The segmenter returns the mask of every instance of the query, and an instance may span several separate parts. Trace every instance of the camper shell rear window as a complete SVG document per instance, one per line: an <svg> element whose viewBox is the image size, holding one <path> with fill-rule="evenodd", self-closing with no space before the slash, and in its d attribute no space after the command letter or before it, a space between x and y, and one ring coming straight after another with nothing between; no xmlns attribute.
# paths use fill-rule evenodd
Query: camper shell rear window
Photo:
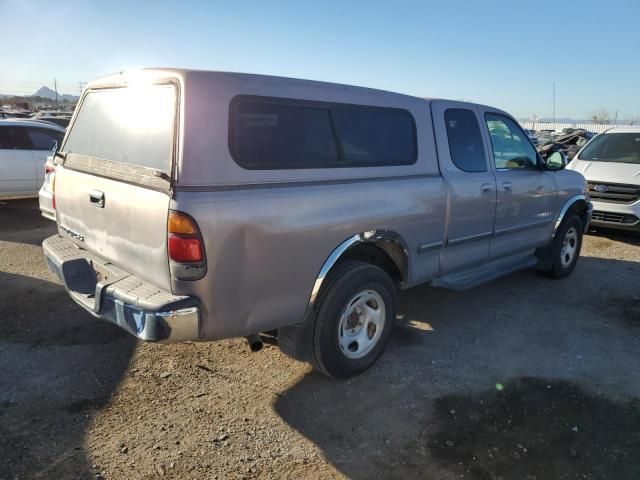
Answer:
<svg viewBox="0 0 640 480"><path fill-rule="evenodd" d="M145 84L140 86L135 86L89 90L84 97L62 148L67 155L74 155L92 158L93 162L103 160L111 165L122 164L170 173L173 153L177 95L176 88L174 84Z"/></svg>
<svg viewBox="0 0 640 480"><path fill-rule="evenodd" d="M254 170L365 167L411 165L417 161L416 125L413 116L406 110L400 109L255 96L237 96L231 101L229 119L229 146L232 157L241 167Z"/></svg>

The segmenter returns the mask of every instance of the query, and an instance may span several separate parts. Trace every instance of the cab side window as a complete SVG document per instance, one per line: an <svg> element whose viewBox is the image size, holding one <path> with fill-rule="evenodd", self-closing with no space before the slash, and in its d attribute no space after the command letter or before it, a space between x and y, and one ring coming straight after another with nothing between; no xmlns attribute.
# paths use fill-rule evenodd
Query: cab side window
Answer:
<svg viewBox="0 0 640 480"><path fill-rule="evenodd" d="M533 169L537 167L537 154L535 150L520 127L511 119L499 114L488 113L485 115L487 127L489 131L494 157L495 165L497 169Z"/></svg>
<svg viewBox="0 0 640 480"><path fill-rule="evenodd" d="M478 122L475 113L468 109L462 109L452 108L445 111L445 120L451 159L458 168L466 172L487 172L487 167L484 147Z"/></svg>

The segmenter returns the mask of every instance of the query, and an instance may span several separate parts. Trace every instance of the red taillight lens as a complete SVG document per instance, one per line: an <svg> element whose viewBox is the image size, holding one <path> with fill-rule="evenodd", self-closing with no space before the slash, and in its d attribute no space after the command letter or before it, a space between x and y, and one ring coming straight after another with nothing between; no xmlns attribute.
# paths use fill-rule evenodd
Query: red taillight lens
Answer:
<svg viewBox="0 0 640 480"><path fill-rule="evenodd" d="M178 262L199 262L203 260L201 242L199 238L195 237L186 237L170 234L169 233L168 244L169 256L171 260Z"/></svg>
<svg viewBox="0 0 640 480"><path fill-rule="evenodd" d="M45 174L47 174L51 173L55 171L55 166L47 164L46 163L44 167L45 171Z"/></svg>

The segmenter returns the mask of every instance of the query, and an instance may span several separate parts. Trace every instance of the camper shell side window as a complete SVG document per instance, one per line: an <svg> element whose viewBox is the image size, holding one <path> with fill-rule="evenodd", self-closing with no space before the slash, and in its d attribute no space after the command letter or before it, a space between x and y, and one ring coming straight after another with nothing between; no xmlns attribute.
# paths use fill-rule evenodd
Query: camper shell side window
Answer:
<svg viewBox="0 0 640 480"><path fill-rule="evenodd" d="M300 169L397 166L414 164L417 159L416 123L411 113L403 109L254 96L240 95L231 99L229 113L229 147L232 158L242 168L253 170Z"/></svg>

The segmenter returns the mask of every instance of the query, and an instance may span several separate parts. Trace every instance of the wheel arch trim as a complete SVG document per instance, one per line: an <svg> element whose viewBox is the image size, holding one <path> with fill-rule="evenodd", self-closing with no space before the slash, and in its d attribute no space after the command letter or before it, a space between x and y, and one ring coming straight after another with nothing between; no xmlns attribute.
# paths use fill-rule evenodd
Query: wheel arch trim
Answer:
<svg viewBox="0 0 640 480"><path fill-rule="evenodd" d="M555 238L558 230L567 213L575 203L582 201L585 203L586 211L586 215L590 217L590 203L586 195L582 194L578 194L569 198L564 204L556 221L554 227L552 238ZM587 221L585 226L585 230L588 226L588 221Z"/></svg>
<svg viewBox="0 0 640 480"><path fill-rule="evenodd" d="M374 244L383 250L391 259L400 272L403 283L407 283L410 278L410 260L408 247L402 236L391 230L382 229L380 230L371 230L353 235L342 242L334 249L324 262L317 276L312 289L307 309L308 310L314 306L321 288L327 275L333 267L348 250L362 244ZM397 245L402 249L404 260L400 265L393 256L383 247L384 242L390 242Z"/></svg>

